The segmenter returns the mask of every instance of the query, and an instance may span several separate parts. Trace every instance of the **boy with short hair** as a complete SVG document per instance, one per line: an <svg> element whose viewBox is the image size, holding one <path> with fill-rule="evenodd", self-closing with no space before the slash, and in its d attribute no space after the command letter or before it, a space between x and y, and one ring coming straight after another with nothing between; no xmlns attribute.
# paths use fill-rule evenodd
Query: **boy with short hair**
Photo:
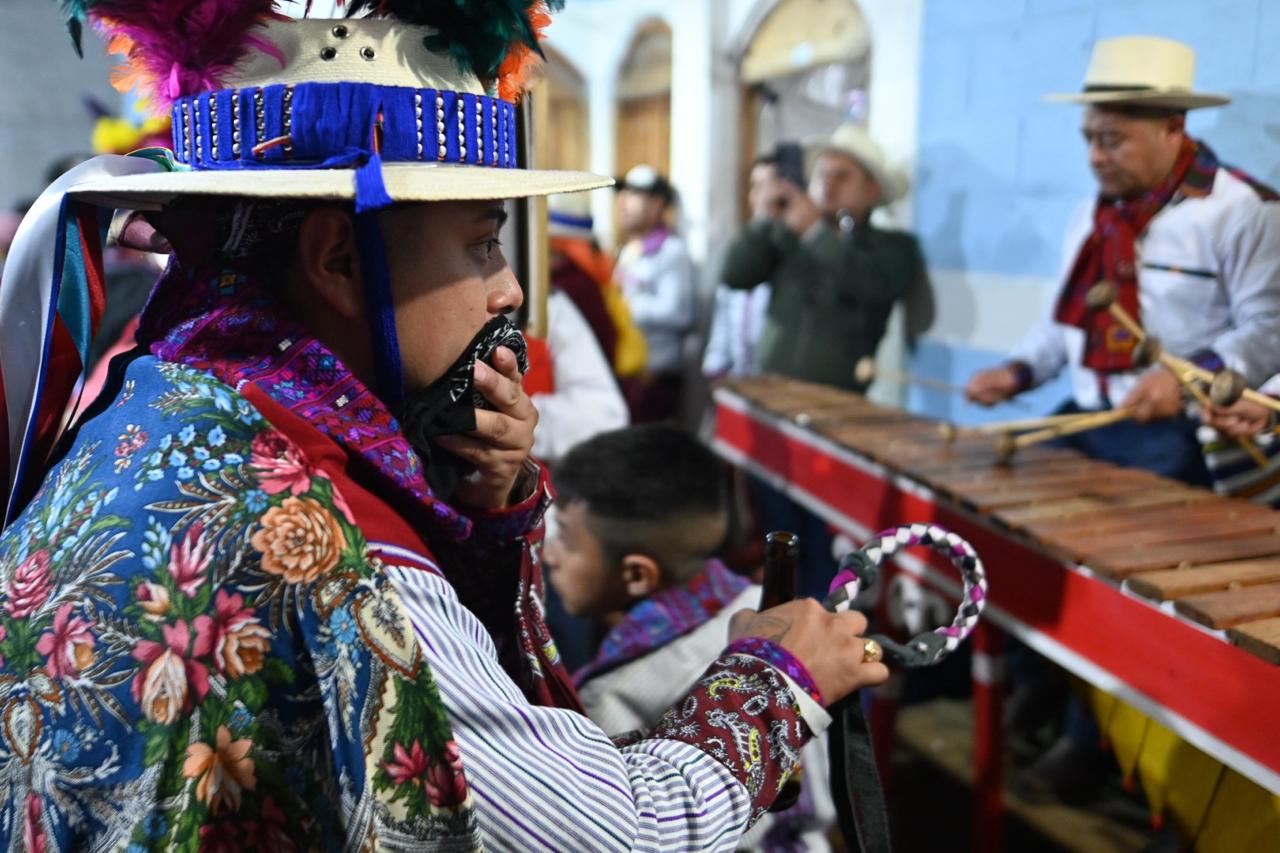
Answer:
<svg viewBox="0 0 1280 853"><path fill-rule="evenodd" d="M550 579L570 615L596 617L610 628L593 660L573 675L588 715L610 736L651 728L697 679L723 647L733 613L760 605L761 588L729 569L715 557L728 533L729 517L725 470L719 459L693 436L673 426L653 424L602 433L568 452L556 472L558 532L546 545L543 558ZM741 842L740 849L795 849L827 849L824 833L835 817L827 785L825 743L817 741L803 752L805 771L801 797L796 806L762 821Z"/></svg>

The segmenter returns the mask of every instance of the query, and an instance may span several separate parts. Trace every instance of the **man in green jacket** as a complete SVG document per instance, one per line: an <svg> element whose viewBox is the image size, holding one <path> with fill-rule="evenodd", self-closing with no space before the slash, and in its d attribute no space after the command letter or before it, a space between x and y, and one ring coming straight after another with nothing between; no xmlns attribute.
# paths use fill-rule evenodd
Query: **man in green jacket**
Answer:
<svg viewBox="0 0 1280 853"><path fill-rule="evenodd" d="M849 123L840 126L818 154L807 193L794 181L778 177L771 185L773 217L754 220L728 248L720 279L731 288L746 289L768 281L774 289L756 357L760 370L863 392L867 384L855 378L855 366L862 357L874 356L894 304L925 279L924 266L918 243L910 233L881 229L870 224L871 211L904 195L907 179L888 167L881 151L860 125Z"/></svg>

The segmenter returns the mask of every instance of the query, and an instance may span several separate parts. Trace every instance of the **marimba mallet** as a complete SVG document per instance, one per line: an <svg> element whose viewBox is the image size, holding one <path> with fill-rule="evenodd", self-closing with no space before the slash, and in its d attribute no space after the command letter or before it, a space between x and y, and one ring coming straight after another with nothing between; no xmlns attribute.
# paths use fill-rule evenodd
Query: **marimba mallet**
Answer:
<svg viewBox="0 0 1280 853"><path fill-rule="evenodd" d="M860 384L867 385L878 379L898 385L912 385L948 393L964 395L966 390L961 386L888 368L880 368L871 357L864 357L856 363L854 371L855 380ZM1005 402L1015 405L1026 405L1023 401L1012 399Z"/></svg>
<svg viewBox="0 0 1280 853"><path fill-rule="evenodd" d="M1073 420L1015 436L1010 433L1004 433L999 436L996 446L998 455L1003 462L1009 460L1019 449L1068 435L1100 428L1131 418L1134 410L1125 406L1121 408L1094 413L1083 414Z"/></svg>
<svg viewBox="0 0 1280 853"><path fill-rule="evenodd" d="M1091 412L1079 412L1040 417L987 423L968 427L960 427L947 422L939 422L938 427L939 435L949 444L961 435L995 435L1030 431L1067 423L1096 414Z"/></svg>
<svg viewBox="0 0 1280 853"><path fill-rule="evenodd" d="M1209 398L1215 406L1228 407L1242 398L1250 400L1275 411L1280 411L1280 401L1249 388L1243 376L1235 370L1225 369L1216 374L1210 383Z"/></svg>

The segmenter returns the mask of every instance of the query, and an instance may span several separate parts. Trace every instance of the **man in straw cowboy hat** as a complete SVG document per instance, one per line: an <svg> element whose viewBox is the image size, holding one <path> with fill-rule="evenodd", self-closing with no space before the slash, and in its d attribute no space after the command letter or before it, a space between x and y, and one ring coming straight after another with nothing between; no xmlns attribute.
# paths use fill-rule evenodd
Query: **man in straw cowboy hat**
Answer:
<svg viewBox="0 0 1280 853"><path fill-rule="evenodd" d="M721 280L731 288L746 289L770 281L773 291L756 355L759 369L805 380L862 391L867 383L854 375L857 362L874 353L884 333L892 306L925 278L922 256L916 239L910 233L883 229L869 222L874 208L893 202L907 193L907 177L889 165L882 151L860 124L844 123L819 147L807 192L792 180L775 176L761 209L777 211L773 216L758 216L728 248L721 271Z"/></svg>
<svg viewBox="0 0 1280 853"><path fill-rule="evenodd" d="M1095 44L1083 91L1050 99L1085 104L1082 128L1099 194L1079 208L1067 229L1065 282L1049 316L1016 347L1012 362L975 374L966 388L971 400L990 406L1049 380L1065 368L1070 371L1074 395L1062 411L1099 410L1121 405L1134 407L1135 420L1072 436L1070 443L1090 455L1204 485L1209 479L1193 421L1186 416L1179 381L1159 365L1145 369L1134 364L1135 337L1107 310L1089 306L1086 294L1102 280L1113 284L1119 304L1170 352L1210 369L1235 368L1255 384L1280 368L1280 209L1273 191L1241 172L1221 164L1208 146L1186 133L1186 111L1225 104L1228 97L1193 91L1195 53L1189 46L1162 38L1142 36L1106 39ZM1065 736L1017 779L1024 794L1069 798L1091 794L1107 763L1097 748L1098 730L1081 701L1070 701ZM1029 658L1011 707L1010 722L1030 728L1035 709L1049 709L1039 667Z"/></svg>
<svg viewBox="0 0 1280 853"><path fill-rule="evenodd" d="M910 233L879 228L870 222L872 211L903 196L908 188L905 176L890 166L881 150L860 124L846 122L818 146L807 190L803 186L802 165L777 168L760 193L754 219L728 247L721 270L721 281L730 288L743 291L768 281L772 287L765 322L754 353L758 369L804 380L864 391L868 382L855 376L857 362L875 353L894 304L924 280L924 266L918 243ZM822 596L835 568L829 531L825 522L768 484L757 480L752 487L765 528L798 531L803 549L800 594Z"/></svg>
<svg viewBox="0 0 1280 853"><path fill-rule="evenodd" d="M822 706L888 674L865 651L863 618L799 603L735 619L729 647L656 729L618 747L583 716L539 616L540 577L525 544L548 499L543 468L528 458L536 415L520 384L521 340L504 318L522 296L496 242L505 198L581 190L609 183L590 174L519 169L514 108L545 11L538 3L349 2L346 20L290 20L269 0L101 0L66 5L77 40L86 15L130 59L131 75L174 119L174 149L88 161L55 182L24 222L0 285L5 523L0 544L0 834L6 846L33 850L150 849L725 849L771 804L805 742L824 726ZM136 349L116 361L103 392L65 438L55 432L102 308L101 244L117 208L116 240L174 252L141 319Z"/></svg>
<svg viewBox="0 0 1280 853"><path fill-rule="evenodd" d="M1100 194L1077 210L1067 229L1065 282L1050 316L1026 336L1007 364L975 374L967 386L968 397L989 406L1043 383L1067 368L1074 392L1064 411L1133 406L1137 423L1122 423L1072 437L1071 443L1090 455L1200 484L1209 482L1193 421L1185 416L1180 382L1167 370L1134 366L1136 339L1109 311L1090 308L1086 296L1095 285L1105 280L1115 286L1118 303L1169 352L1211 369L1234 368L1256 385L1280 368L1280 209L1274 192L1242 172L1220 163L1208 146L1186 133L1187 110L1223 105L1228 97L1193 91L1194 51L1187 45L1154 36L1110 38L1095 45L1083 92L1050 98L1085 104L1082 129Z"/></svg>

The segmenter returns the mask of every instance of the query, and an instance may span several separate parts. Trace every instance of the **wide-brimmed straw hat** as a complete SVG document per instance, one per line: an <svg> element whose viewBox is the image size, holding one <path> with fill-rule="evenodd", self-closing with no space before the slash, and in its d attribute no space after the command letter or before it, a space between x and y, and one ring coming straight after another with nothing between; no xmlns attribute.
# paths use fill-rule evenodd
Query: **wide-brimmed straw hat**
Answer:
<svg viewBox="0 0 1280 853"><path fill-rule="evenodd" d="M829 139L821 141L812 148L814 156L829 152L842 154L851 158L867 171L880 187L879 205L889 204L905 196L909 188L909 180L903 171L890 165L881 148L871 137L863 126L854 122L847 122L840 125Z"/></svg>
<svg viewBox="0 0 1280 853"><path fill-rule="evenodd" d="M115 207L150 206L184 195L221 195L310 199L357 199L357 171L377 153L385 192L396 202L526 197L585 190L610 185L610 178L585 172L519 168L515 104L487 91L473 71L462 68L453 56L428 48L435 30L381 17L339 20L266 20L255 36L255 44L221 80L222 88L177 98L172 107L176 171L101 179L72 187L71 194Z"/></svg>
<svg viewBox="0 0 1280 853"><path fill-rule="evenodd" d="M1128 36L1101 40L1095 44L1081 92L1046 95L1048 101L1121 106L1128 105L1180 111L1226 104L1231 100L1227 95L1194 92L1195 50L1184 43L1156 36Z"/></svg>

